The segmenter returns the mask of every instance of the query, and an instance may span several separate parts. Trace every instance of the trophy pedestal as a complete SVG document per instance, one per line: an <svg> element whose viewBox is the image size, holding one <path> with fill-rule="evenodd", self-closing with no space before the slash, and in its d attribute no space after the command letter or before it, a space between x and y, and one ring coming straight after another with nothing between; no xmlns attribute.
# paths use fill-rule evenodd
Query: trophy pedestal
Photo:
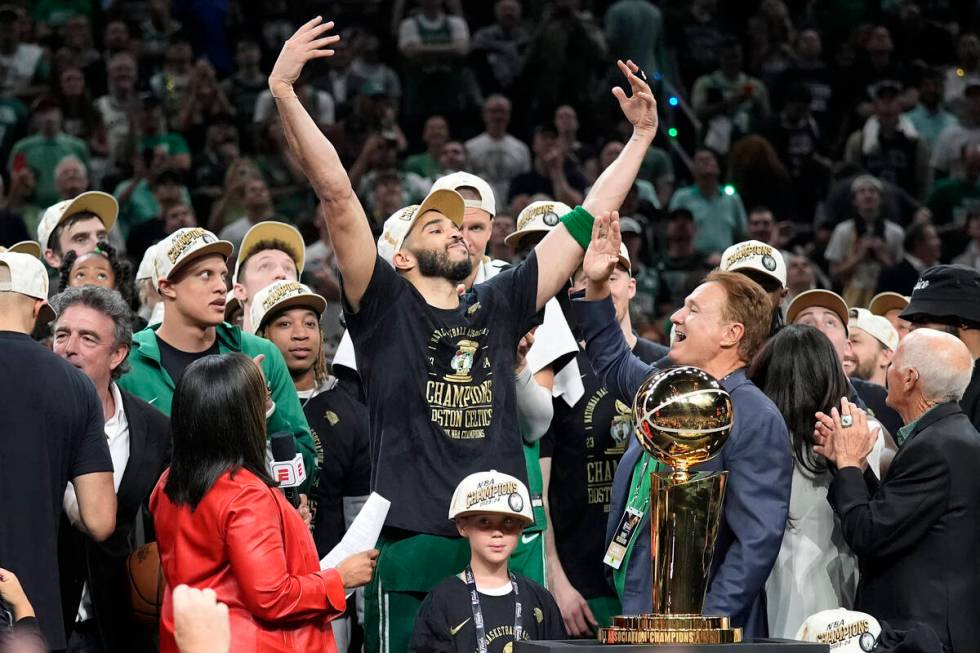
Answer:
<svg viewBox="0 0 980 653"><path fill-rule="evenodd" d="M648 615L624 616L614 617L612 626L600 629L597 638L601 644L634 645L661 644L719 644L740 643L742 639L742 628L731 628L729 617L705 617L700 615L650 614Z"/></svg>
<svg viewBox="0 0 980 653"><path fill-rule="evenodd" d="M673 644L651 645L622 645L616 649L616 653L829 653L829 646L825 644L769 639L758 639L753 641L734 644ZM609 649L603 644L594 640L530 641L525 640L514 644L514 653L608 653Z"/></svg>

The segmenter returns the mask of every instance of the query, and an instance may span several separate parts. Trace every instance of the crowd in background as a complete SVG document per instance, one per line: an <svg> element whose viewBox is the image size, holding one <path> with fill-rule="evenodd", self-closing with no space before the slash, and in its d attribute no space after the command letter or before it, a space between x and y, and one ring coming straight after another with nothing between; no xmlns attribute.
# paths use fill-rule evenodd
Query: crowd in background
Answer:
<svg viewBox="0 0 980 653"><path fill-rule="evenodd" d="M540 200L581 206L597 179L621 154L633 131L608 89L623 82L615 61L634 61L657 99L661 127L619 212L630 297L614 296L618 321L643 342L668 344L672 316L709 274L732 246L752 239L780 254L779 266L759 254L759 285L778 296L774 328L816 307L834 316L840 342L825 330L859 398L895 439L903 420L884 406L885 373L909 322L897 318L928 268L954 262L980 271L980 26L973 6L943 2L587 0L500 0L482 3L453 0L343 0L333 3L196 3L180 0L48 1L0 6L0 245L34 253L45 261L52 295L91 284L114 288L133 315L132 331L159 322L160 253L149 248L185 228L201 227L233 245L228 271L255 254L240 251L253 226L271 221L295 226L306 249L272 247L291 260L300 280L327 302L313 311L324 334L303 385L282 375L297 416L322 386L352 380L346 405L366 439L368 416L354 370L331 365L345 329L341 316L341 277L322 208L284 128L269 86L269 72L284 41L317 10L337 23L336 54L309 64L294 89L305 109L335 148L377 239L396 210L425 200L437 179L456 172L472 173L488 183L495 207L486 256L515 264L527 253L513 247L535 226L527 209ZM95 189L113 195L119 212L101 232L59 230L45 220L48 208ZM248 331L278 343L250 291L248 307L229 293L225 316ZM582 635L589 626L569 623L567 594L557 597L568 632ZM816 288L836 292L843 311L829 294L792 305L794 299ZM33 338L57 345L57 334L39 320ZM361 465L354 495L362 499L370 480L369 466ZM980 324L968 310L957 324L964 331ZM332 514L331 536L342 532L345 514ZM337 425L325 414L322 431ZM890 322L857 311L866 307Z"/></svg>

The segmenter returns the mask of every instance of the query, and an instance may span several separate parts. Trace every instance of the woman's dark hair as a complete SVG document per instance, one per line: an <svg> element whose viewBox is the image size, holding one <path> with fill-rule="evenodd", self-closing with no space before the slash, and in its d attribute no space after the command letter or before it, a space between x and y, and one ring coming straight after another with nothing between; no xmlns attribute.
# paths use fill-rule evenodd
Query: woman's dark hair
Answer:
<svg viewBox="0 0 980 653"><path fill-rule="evenodd" d="M828 414L833 407L840 405L840 398L848 395L848 382L833 346L827 337L813 326L793 325L782 328L758 353L749 369L748 376L775 404L784 418L792 438L794 451L798 464L815 475L827 470L827 463L813 454L813 434L816 412L820 411Z"/></svg>
<svg viewBox="0 0 980 653"><path fill-rule="evenodd" d="M102 255L108 260L115 277L115 287L131 310L135 311L139 309L139 304L135 286L133 268L132 264L117 253L116 249L105 241L99 241L94 252ZM71 250L64 254L59 272L60 276L58 292L60 293L70 286L70 279L71 271L78 257L75 251Z"/></svg>
<svg viewBox="0 0 980 653"><path fill-rule="evenodd" d="M266 389L259 370L254 361L241 354L207 355L188 366L177 385L172 403L171 424L173 451L169 476L164 489L168 497L176 504L188 504L193 511L221 475L229 471L233 474L243 468L254 474L269 486L276 486L266 470Z"/></svg>

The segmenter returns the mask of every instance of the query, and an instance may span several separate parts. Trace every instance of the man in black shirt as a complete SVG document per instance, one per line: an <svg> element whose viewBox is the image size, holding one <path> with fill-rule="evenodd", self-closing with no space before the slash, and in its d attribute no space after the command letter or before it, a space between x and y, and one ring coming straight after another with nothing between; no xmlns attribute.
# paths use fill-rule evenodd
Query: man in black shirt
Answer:
<svg viewBox="0 0 980 653"><path fill-rule="evenodd" d="M366 651L404 651L409 643L415 615L424 593L465 564L466 554L444 512L450 494L465 474L494 468L523 480L526 475L512 379L518 342L526 334L536 313L561 289L580 262L591 235L619 227L606 216L622 204L657 128L655 101L636 67L618 64L632 87L632 98L621 89L613 90L626 116L634 126L634 135L615 162L599 177L584 205L568 214L521 264L502 272L460 297L456 286L470 274L472 263L459 229L465 208L463 197L453 190L434 190L420 205L403 208L387 220L374 256L371 229L337 153L299 101L292 87L307 60L333 54L325 49L339 37L324 37L331 25L317 18L304 25L287 41L269 79L288 141L321 201L343 281L344 310L369 406L373 488L392 502L381 539L378 571L366 593Z"/></svg>
<svg viewBox="0 0 980 653"><path fill-rule="evenodd" d="M581 344L577 359L586 393L572 408L563 401L555 401L555 416L550 430L542 442L542 459L550 459L551 476L547 508L552 528L546 532L549 585L559 606L568 634L577 637L589 636L593 628L607 626L613 616L621 612L618 598L606 579L602 563L605 546L605 533L595 525L607 523L614 473L633 433L632 408L610 395L594 371ZM652 364L669 354L667 347L639 337L632 331L629 304L636 290L627 249L622 245L619 264L610 277L610 290L618 321L630 348L643 362ZM573 293L585 291L585 277L581 267L573 278Z"/></svg>
<svg viewBox="0 0 980 653"><path fill-rule="evenodd" d="M38 319L48 321L55 316L46 303L48 278L41 261L27 254L7 252L0 254L0 376L0 394L4 399L4 425L0 432L0 558L4 567L17 575L37 615L43 633L52 649L61 651L66 645L62 616L57 555L57 535L66 485L71 482L78 500L81 528L98 541L106 539L115 528L116 498L113 485L112 464L103 429L103 413L93 385L84 374L28 337Z"/></svg>

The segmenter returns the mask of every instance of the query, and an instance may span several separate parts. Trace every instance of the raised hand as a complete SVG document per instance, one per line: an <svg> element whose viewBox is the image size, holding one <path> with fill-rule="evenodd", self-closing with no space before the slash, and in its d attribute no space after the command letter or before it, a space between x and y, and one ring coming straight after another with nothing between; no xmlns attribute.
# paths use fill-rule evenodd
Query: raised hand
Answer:
<svg viewBox="0 0 980 653"><path fill-rule="evenodd" d="M327 47L340 41L340 35L323 36L335 26L333 21L324 23L322 17L318 16L299 28L285 43L269 77L269 87L274 97L284 97L292 94L293 85L300 75L305 64L312 59L328 57L333 55L335 51Z"/></svg>
<svg viewBox="0 0 980 653"><path fill-rule="evenodd" d="M612 92L618 101L624 115L634 127L635 130L648 133L651 138L656 134L659 122L657 111L657 103L647 82L638 75L640 68L630 60L625 62L618 60L617 65L626 77L630 85L632 94L629 98L621 87L613 87Z"/></svg>
<svg viewBox="0 0 980 653"><path fill-rule="evenodd" d="M591 240L583 261L583 269L590 284L597 285L605 284L615 268L619 260L621 238L618 211L613 211L599 216L594 220Z"/></svg>

